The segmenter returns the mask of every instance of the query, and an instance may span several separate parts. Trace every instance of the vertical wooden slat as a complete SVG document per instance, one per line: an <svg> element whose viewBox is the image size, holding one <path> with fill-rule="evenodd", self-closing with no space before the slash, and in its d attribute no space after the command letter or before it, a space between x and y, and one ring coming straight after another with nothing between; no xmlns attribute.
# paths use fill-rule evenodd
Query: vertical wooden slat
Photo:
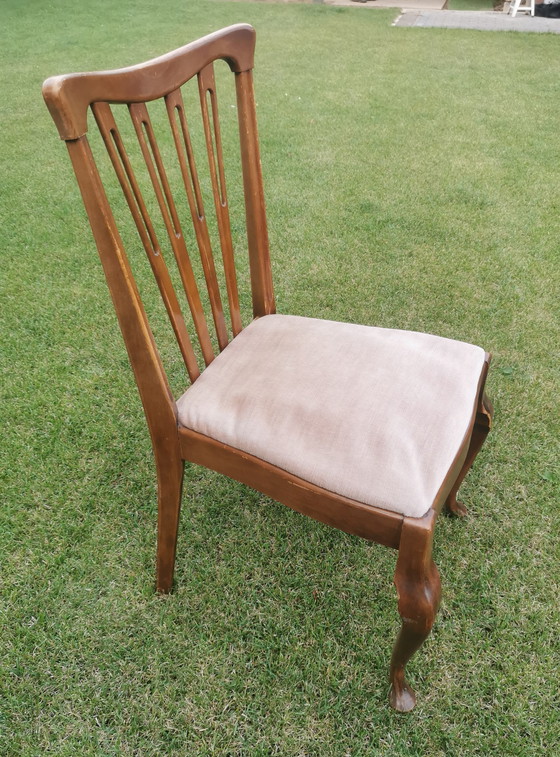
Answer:
<svg viewBox="0 0 560 757"><path fill-rule="evenodd" d="M175 404L124 249L123 245L86 136L66 141L67 146L99 253L146 415L153 443L158 446L162 454L172 455L177 443L177 421Z"/></svg>
<svg viewBox="0 0 560 757"><path fill-rule="evenodd" d="M151 266L181 351L191 381L195 381L200 374L193 348L179 303L166 265L160 251L154 228L119 131L108 103L93 103L92 109L113 166L127 202Z"/></svg>
<svg viewBox="0 0 560 757"><path fill-rule="evenodd" d="M199 293L166 174L146 106L142 103L131 103L129 107L130 114L156 197L174 254L192 315L206 365L210 363L214 357L207 325ZM213 312L221 350L227 343L227 334L221 306L214 303ZM220 340L226 342L222 347Z"/></svg>
<svg viewBox="0 0 560 757"><path fill-rule="evenodd" d="M253 305L255 317L275 312L256 122L255 106L251 70L235 73ZM192 344L167 266L159 248L155 227L108 103L95 102L92 107L114 168L154 273L191 379L195 380L200 374ZM147 108L144 102L129 102L128 107L140 148L177 264L206 366L215 358L203 307L181 227L181 223ZM176 89L164 96L169 120L201 258L220 350L227 346L228 338L202 195L181 93ZM213 64L208 64L198 72L198 84L203 126L227 288L233 336L242 330L225 176Z"/></svg>
<svg viewBox="0 0 560 757"><path fill-rule="evenodd" d="M244 189L253 305L253 315L257 317L276 312L272 279L267 226L257 127L252 74L250 70L235 74Z"/></svg>
<svg viewBox="0 0 560 757"><path fill-rule="evenodd" d="M181 90L175 90L164 97L179 162L193 222L200 226L201 232L207 231L205 220L204 205L198 177L192 144L187 122ZM177 125L176 115L179 117L180 131Z"/></svg>
<svg viewBox="0 0 560 757"><path fill-rule="evenodd" d="M214 287L219 292L211 244L196 165L182 97L180 90L176 90L165 97L166 107L184 184L205 276L208 286ZM241 330L241 324L237 291L237 283L234 270L233 286L231 282L231 273L229 269L226 278L229 307L232 320L232 332L235 337Z"/></svg>
<svg viewBox="0 0 560 757"><path fill-rule="evenodd" d="M215 208L223 262L233 334L237 335L242 329L240 314L239 299L226 189L223 155L218 113L217 99L213 64L210 64L201 70L198 76L198 83L201 108ZM210 100L211 117L208 106L208 96Z"/></svg>

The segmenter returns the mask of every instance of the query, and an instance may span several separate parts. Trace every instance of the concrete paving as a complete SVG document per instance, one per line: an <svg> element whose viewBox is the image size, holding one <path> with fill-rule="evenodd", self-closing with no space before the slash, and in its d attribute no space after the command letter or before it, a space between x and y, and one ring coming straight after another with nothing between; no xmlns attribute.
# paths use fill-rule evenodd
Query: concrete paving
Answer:
<svg viewBox="0 0 560 757"><path fill-rule="evenodd" d="M352 0L256 0L260 2L317 3L334 6L369 9L390 8L400 9L401 13L393 23L393 26L419 28L450 28L486 31L510 31L560 34L560 20L542 17L532 17L525 13L518 13L514 19L507 12L508 4L506 0L505 12L487 11L451 11L446 8L448 0L366 0L366 2L356 2Z"/></svg>
<svg viewBox="0 0 560 757"><path fill-rule="evenodd" d="M526 14L518 15L514 18L504 13L489 11L454 11L442 10L438 11L426 10L408 9L408 0L404 0L401 6L405 9L392 25L402 27L431 28L446 28L467 29L485 31L510 31L560 34L560 19L553 19L541 17L532 17Z"/></svg>
<svg viewBox="0 0 560 757"><path fill-rule="evenodd" d="M560 34L560 19L533 17L525 13L518 13L515 18L505 12L485 11L451 11L446 9L447 0L369 0L365 2L354 2L354 0L312 0L335 6L375 9L376 8L400 8L402 12L392 25L402 27L431 28L450 28L486 31L511 31Z"/></svg>

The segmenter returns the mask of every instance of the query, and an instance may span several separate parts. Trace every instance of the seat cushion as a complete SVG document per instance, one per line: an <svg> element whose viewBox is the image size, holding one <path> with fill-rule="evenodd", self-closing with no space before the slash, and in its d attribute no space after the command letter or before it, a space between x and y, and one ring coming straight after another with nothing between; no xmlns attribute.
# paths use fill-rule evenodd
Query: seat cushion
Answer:
<svg viewBox="0 0 560 757"><path fill-rule="evenodd" d="M236 337L177 402L179 424L266 461L320 487L355 500L412 517L422 517L432 504L464 441L476 406L477 391L486 355L480 347L427 334L282 315L271 315L255 320Z"/></svg>

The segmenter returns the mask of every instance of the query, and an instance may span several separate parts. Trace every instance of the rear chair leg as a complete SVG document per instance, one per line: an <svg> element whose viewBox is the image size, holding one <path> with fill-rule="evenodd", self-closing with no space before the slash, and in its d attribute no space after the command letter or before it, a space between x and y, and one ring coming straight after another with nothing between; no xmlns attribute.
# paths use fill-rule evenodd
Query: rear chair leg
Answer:
<svg viewBox="0 0 560 757"><path fill-rule="evenodd" d="M434 526L437 515L434 510L430 510L423 518L404 518L394 579L398 596L398 609L402 619L402 626L393 650L390 669L390 678L391 686L389 696L391 706L397 711L407 712L413 709L416 703L416 695L405 679L405 667L408 661L421 646L429 634L435 619L439 605L441 593L439 573L432 559L432 547Z"/></svg>
<svg viewBox="0 0 560 757"><path fill-rule="evenodd" d="M158 485L158 520L157 553L156 588L159 592L166 593L170 591L172 586L182 490L184 463L179 455L160 455L159 459L156 452L156 461Z"/></svg>
<svg viewBox="0 0 560 757"><path fill-rule="evenodd" d="M465 461L458 477L445 502L445 506L448 511L460 517L464 517L468 512L465 506L461 502L457 501L457 493L466 475L470 469L487 436L492 424L493 408L491 403L485 393L483 393L477 414L469 447Z"/></svg>

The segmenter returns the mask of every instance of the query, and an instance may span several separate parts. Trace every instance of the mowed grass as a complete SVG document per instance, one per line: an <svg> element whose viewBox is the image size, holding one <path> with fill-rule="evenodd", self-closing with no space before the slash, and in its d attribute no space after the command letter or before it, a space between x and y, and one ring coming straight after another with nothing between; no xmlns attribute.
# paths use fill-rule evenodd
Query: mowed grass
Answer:
<svg viewBox="0 0 560 757"><path fill-rule="evenodd" d="M392 11L212 2L9 2L2 9L1 187L2 191L2 492L1 521L0 754L6 757L65 756L264 755L335 757L346 755L554 755L559 749L559 366L560 152L556 135L560 116L556 39L551 36L391 28ZM434 554L443 579L443 602L433 635L408 668L420 702L412 715L398 716L386 704L389 653L399 625L392 579L395 553L310 521L234 482L193 466L187 467L174 594L154 595L155 477L148 433L71 168L39 92L43 79L55 73L130 65L238 20L254 23L258 33L256 86L278 311L431 332L480 344L495 355L488 387L496 409L495 428L461 492L471 514L467 520L439 520Z"/></svg>
<svg viewBox="0 0 560 757"><path fill-rule="evenodd" d="M461 11L478 11L482 10L489 11L493 10L493 0L448 0L447 9Z"/></svg>

